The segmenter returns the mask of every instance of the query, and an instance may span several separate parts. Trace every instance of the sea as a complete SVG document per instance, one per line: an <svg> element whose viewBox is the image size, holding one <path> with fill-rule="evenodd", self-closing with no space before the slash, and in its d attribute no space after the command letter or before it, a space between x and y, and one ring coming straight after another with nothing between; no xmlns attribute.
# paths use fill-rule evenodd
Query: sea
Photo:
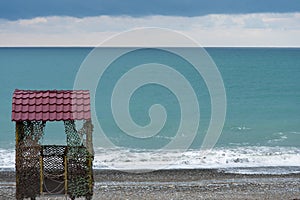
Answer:
<svg viewBox="0 0 300 200"><path fill-rule="evenodd" d="M95 154L94 169L115 169L120 170L143 169L153 170L162 169L216 169L233 173L258 174L281 174L300 173L300 48L283 48L209 47L204 49L217 68L226 92L226 114L221 131L210 149L203 149L202 146L213 116L212 111L213 107L212 98L222 98L218 95L212 95L204 76L198 73L188 61L166 51L154 48L138 49L116 59L108 67L99 64L98 68L104 68L103 73L97 72L86 75L85 84L93 80L88 77L99 76L98 80L89 87L81 88L91 90L93 123L96 125L93 133ZM80 72L94 47L2 47L0 51L0 171L15 170L15 123L11 120L12 96L15 89L45 90L72 90ZM64 126L62 122L47 122L44 136L41 141L42 144L65 144ZM185 88L194 90L194 96L199 104L197 109L188 103L196 118L182 117L184 111L178 92L185 97L190 93L186 93L180 78L190 83ZM115 96L114 102L111 101L116 84L125 85L118 80L128 78L136 89L127 95ZM136 67L141 65L148 69L149 77L122 76ZM177 134L182 121L186 121L182 135L195 134L187 144L179 145ZM178 78L170 77L174 74L163 71L151 71L154 62L156 67L168 66L181 74ZM132 127L120 128L125 123L134 123L139 131L130 132ZM162 85L156 79L151 82L150 78L162 77L166 82L173 81L170 85L166 84ZM103 48L102 52L119 51L118 48ZM180 88L175 93L170 86ZM196 124L198 128L193 132L191 127ZM176 143L170 148L166 148L171 142ZM122 117L118 123L114 117ZM128 107L129 113L124 112ZM130 97L127 102L125 97Z"/></svg>

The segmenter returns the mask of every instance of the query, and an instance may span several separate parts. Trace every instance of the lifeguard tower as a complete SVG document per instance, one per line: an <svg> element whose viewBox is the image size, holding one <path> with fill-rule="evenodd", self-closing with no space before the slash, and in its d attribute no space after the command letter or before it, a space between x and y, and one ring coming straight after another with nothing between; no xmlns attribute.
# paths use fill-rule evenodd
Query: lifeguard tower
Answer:
<svg viewBox="0 0 300 200"><path fill-rule="evenodd" d="M15 90L13 95L12 106L12 121L16 121L16 199L20 199L29 198L34 199L39 196L52 195L63 195L68 196L72 199L79 197L84 197L91 200L93 193L93 173L92 169L93 153L92 135L93 127L91 120L89 91L85 90L49 90L45 91L29 90ZM66 145L42 145L41 142L47 121L60 121L64 122L65 132ZM83 122L82 128L77 129L75 125L75 120L79 120Z"/></svg>

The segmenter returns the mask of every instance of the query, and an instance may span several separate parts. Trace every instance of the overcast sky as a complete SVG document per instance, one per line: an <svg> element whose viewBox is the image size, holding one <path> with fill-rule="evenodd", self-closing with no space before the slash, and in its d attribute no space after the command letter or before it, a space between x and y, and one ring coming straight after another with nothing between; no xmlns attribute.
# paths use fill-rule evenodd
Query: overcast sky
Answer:
<svg viewBox="0 0 300 200"><path fill-rule="evenodd" d="M0 0L0 46L95 46L114 34L134 28L143 27L159 27L172 29L183 33L193 38L204 46L287 46L300 47L300 0L150 0L85 0L53 0L49 1L33 0Z"/></svg>

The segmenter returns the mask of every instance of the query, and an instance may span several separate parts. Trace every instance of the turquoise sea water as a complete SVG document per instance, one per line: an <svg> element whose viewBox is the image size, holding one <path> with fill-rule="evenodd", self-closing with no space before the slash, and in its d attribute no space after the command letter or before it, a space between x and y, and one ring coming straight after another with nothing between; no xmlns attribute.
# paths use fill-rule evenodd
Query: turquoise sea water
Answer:
<svg viewBox="0 0 300 200"><path fill-rule="evenodd" d="M215 149L211 160L207 162L197 162L194 153L200 148L210 117L210 103L208 91L201 77L194 77L194 71L180 66L171 57L165 62L178 68L198 91L197 95L201 102L200 106L201 114L201 119L199 131L189 150L190 154L185 156L191 163L181 162L180 166L185 165L195 167L222 167L221 163L242 166L265 166L277 157L278 161L271 166L285 165L292 166L300 166L300 49L296 48L205 48L219 69L223 79L227 98L227 113L224 127ZM0 48L0 167L13 167L14 129L14 124L11 120L11 100L14 89L72 89L76 75L81 64L93 48ZM142 126L149 124L148 109L152 104L163 104L168 114L168 118L161 132L152 138L142 139L137 139L122 133L113 120L108 99L114 82L120 78L122 71L113 67L99 83L96 95L96 114L102 122L101 126L112 143L122 149L117 153L113 150L115 157L123 157L130 148L145 151L152 148L160 148L172 141L180 120L180 109L175 95L166 88L155 84L145 86L133 94L130 103L132 118L138 124ZM45 143L56 143L64 140L62 124L49 123L46 129ZM101 146L101 139L100 134L94 133L94 140L95 149L99 148L95 163L101 168L106 164L101 156L105 150ZM139 61L146 62L149 56L156 56L156 49L148 49L139 52ZM123 70L137 59L133 58L127 63L122 62ZM178 155L170 154L170 159L178 159ZM150 162L157 158L148 155ZM110 158L111 162L118 162L117 158ZM11 158L3 155L11 153ZM269 158L270 162L262 162ZM166 57L161 57L162 63ZM137 162L134 158L131 162Z"/></svg>

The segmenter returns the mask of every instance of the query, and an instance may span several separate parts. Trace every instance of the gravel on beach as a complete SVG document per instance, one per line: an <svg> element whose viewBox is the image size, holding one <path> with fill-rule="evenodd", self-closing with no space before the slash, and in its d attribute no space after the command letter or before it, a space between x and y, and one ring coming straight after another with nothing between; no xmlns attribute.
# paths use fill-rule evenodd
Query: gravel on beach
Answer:
<svg viewBox="0 0 300 200"><path fill-rule="evenodd" d="M95 170L94 173L95 182L93 199L169 199L250 199L273 199L271 200L281 199L300 200L300 174L274 175L249 175L225 173L217 170L192 169L190 170L162 170L145 173L126 172L109 170ZM15 172L0 172L0 199L6 200L15 199ZM36 199L58 200L66 198L63 196L44 196Z"/></svg>

